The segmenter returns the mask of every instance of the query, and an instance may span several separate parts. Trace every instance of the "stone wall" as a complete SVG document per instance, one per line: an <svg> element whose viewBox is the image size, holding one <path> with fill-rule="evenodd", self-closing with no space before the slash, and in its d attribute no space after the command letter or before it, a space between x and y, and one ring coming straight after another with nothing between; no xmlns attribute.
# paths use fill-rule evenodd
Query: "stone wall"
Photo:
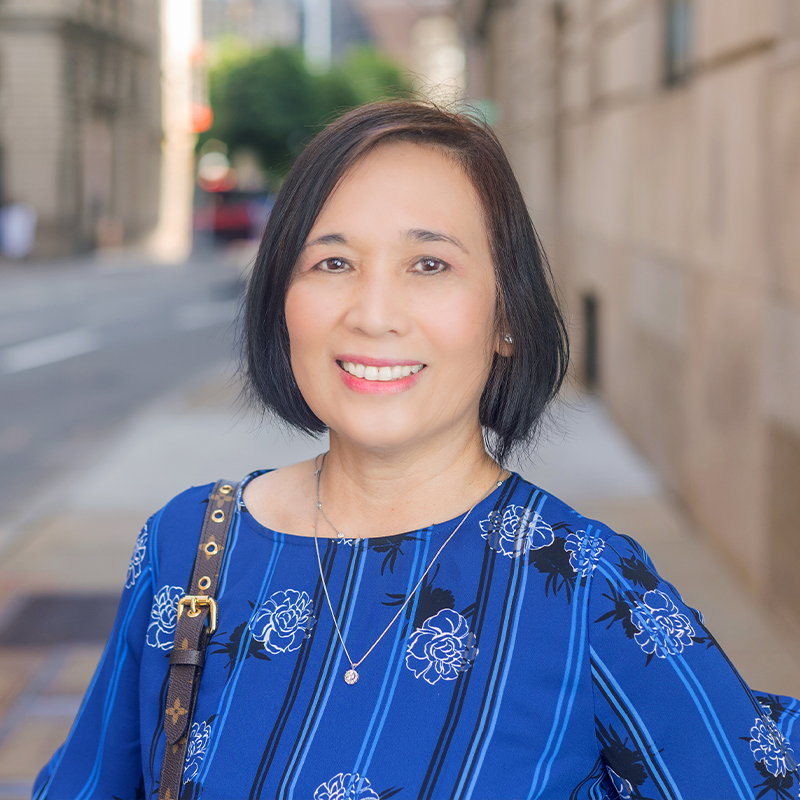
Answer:
<svg viewBox="0 0 800 800"><path fill-rule="evenodd" d="M157 220L159 167L161 139L158 0L6 0L0 4L0 150L2 154L1 190L3 202L24 201L33 204L39 215L34 256L46 257L79 252L101 244L113 245L140 240Z"/></svg>
<svg viewBox="0 0 800 800"><path fill-rule="evenodd" d="M669 84L665 76L666 0L518 0L511 2L467 0L463 8L473 92L490 96L501 106L500 132L510 152L571 313L576 375L581 377L586 337L583 314L586 296L595 297L599 311L599 388L617 419L708 534L752 585L800 617L800 256L800 16L796 0L691 0L690 72L683 80Z"/></svg>

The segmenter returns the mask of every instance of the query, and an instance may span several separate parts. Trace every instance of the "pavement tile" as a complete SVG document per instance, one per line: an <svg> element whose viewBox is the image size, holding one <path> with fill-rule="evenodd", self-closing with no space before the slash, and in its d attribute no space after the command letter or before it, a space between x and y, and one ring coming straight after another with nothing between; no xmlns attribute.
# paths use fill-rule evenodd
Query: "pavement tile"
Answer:
<svg viewBox="0 0 800 800"><path fill-rule="evenodd" d="M46 656L41 650L33 650L22 648L0 648L0 720L4 717L28 685L31 675L40 667Z"/></svg>
<svg viewBox="0 0 800 800"><path fill-rule="evenodd" d="M136 537L146 518L141 513L121 511L95 510L89 511L66 509L61 513L47 518L25 532L24 536L17 540L17 547L4 559L0 574L0 584L11 578L16 582L17 594L23 587L32 591L44 587L73 587L86 590L105 589L121 592L125 574Z"/></svg>
<svg viewBox="0 0 800 800"><path fill-rule="evenodd" d="M21 781L12 781L0 780L0 800L30 800L31 794L31 782L27 780Z"/></svg>
<svg viewBox="0 0 800 800"><path fill-rule="evenodd" d="M59 718L32 716L13 729L0 743L0 780L30 780L31 784L42 767L67 737L73 719L64 717Z"/></svg>
<svg viewBox="0 0 800 800"><path fill-rule="evenodd" d="M20 648L0 650L0 669L7 662L27 663L29 668L19 692L0 720L0 799L19 796L30 797L30 788L39 771L66 738L79 707L99 654L97 647L80 647L62 646L55 648Z"/></svg>
<svg viewBox="0 0 800 800"><path fill-rule="evenodd" d="M92 676L103 652L103 645L77 646L71 649L62 668L57 674L53 682L46 692L51 695L61 694L82 696L88 687Z"/></svg>

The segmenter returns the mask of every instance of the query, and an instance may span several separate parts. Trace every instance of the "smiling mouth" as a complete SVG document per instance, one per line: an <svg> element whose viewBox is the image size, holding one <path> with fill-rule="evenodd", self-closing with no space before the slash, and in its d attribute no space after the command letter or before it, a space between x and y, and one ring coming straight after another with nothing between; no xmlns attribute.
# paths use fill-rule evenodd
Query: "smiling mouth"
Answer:
<svg viewBox="0 0 800 800"><path fill-rule="evenodd" d="M339 367L353 376L367 381L384 382L396 381L410 376L425 368L426 364L382 366L380 367L371 366L345 361L336 361Z"/></svg>

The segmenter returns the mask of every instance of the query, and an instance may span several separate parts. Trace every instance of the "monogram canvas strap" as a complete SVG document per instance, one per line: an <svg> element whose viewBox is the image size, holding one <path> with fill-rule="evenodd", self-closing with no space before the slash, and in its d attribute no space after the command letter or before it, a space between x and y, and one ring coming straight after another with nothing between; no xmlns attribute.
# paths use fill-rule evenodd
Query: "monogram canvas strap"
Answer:
<svg viewBox="0 0 800 800"><path fill-rule="evenodd" d="M203 666L205 649L217 623L216 591L228 535L234 514L238 484L222 480L217 482L209 497L190 583L186 595L179 601L174 646L170 654L167 697L164 724L166 741L159 786L158 800L177 800L180 794L185 757L191 732L192 719Z"/></svg>

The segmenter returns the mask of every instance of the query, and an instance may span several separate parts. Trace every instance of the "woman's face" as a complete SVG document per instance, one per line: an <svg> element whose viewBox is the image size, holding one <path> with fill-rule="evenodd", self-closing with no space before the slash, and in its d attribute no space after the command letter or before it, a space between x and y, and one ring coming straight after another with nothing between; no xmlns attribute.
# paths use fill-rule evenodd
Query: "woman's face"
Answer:
<svg viewBox="0 0 800 800"><path fill-rule="evenodd" d="M382 144L354 166L329 197L307 238L285 301L293 371L300 389L313 412L337 435L372 450L433 445L440 440L479 435L479 402L497 343L494 328L496 285L490 249L476 192L469 179L450 157L434 148L403 142Z"/></svg>

